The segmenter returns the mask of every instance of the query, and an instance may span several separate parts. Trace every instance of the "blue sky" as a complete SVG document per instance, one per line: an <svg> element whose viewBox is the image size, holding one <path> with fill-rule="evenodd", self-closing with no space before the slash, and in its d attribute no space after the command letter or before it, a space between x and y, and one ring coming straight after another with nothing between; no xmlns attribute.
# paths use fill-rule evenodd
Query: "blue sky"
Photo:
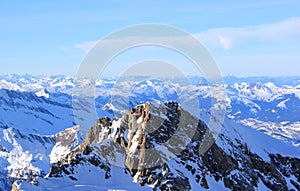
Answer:
<svg viewBox="0 0 300 191"><path fill-rule="evenodd" d="M115 0L109 1L98 0L82 1L67 1L63 0L39 1L28 0L24 1L18 1L0 0L0 49L0 74L15 73L44 74L58 74L75 75L78 68L87 51L94 42L121 28L133 25L147 23L156 23L172 25L192 34L206 46L217 62L223 75L249 76L258 75L283 76L300 75L300 0L274 0L216 1L140 1L136 0L120 1ZM187 65L186 61L182 60L173 53L167 53L160 57L154 50L141 49L139 54L128 52L116 59L106 74L115 75L114 68L118 68L121 63L135 62L139 59L143 59L143 56L137 56L133 60L134 55L148 55L145 57L156 57L181 65ZM194 74L192 68L186 73Z"/></svg>

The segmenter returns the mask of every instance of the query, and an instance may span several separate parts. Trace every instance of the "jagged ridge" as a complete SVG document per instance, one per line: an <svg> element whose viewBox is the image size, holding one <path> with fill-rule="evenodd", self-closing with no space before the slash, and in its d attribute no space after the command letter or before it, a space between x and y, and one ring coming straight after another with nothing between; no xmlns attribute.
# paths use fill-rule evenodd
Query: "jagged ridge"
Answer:
<svg viewBox="0 0 300 191"><path fill-rule="evenodd" d="M234 152L229 155L219 145L215 144L204 154L198 153L204 133L208 128L203 122L196 119L183 110L176 102L168 102L161 108L157 107L150 108L149 103L141 105L134 108L120 119L113 119L112 121L107 117L98 120L95 126L91 128L82 144L63 161L53 166L48 177L61 176L72 174L67 168L73 169L77 166L86 162L99 167L105 171L105 178L110 179L110 163L118 158L119 154L124 157L124 166L133 178L142 185L151 185L153 189L168 190L189 190L193 189L196 182L199 188L209 189L216 183L221 182L225 188L233 190L255 190L263 186L272 190L289 190L291 186L295 189L299 189L300 175L299 171L300 159L289 157L284 157L278 154L274 155L269 155L271 161L266 161L258 155L251 152L246 143L240 142L236 144L223 134L220 135L221 139L228 144ZM148 149L168 141L178 129L179 118L185 121L184 126L188 128L188 123L196 122L196 131L189 143L174 159L169 161L162 151L148 154L142 148ZM165 108L166 112L165 119L155 128L158 118L162 118L161 114L162 108ZM155 166L156 162L152 158L159 158L163 160L159 165ZM168 149L172 150L174 145L169 145ZM154 154L161 155L158 157L152 156ZM71 176L70 178L76 180L76 178ZM82 158L83 154L87 159ZM184 132L189 129L183 129Z"/></svg>

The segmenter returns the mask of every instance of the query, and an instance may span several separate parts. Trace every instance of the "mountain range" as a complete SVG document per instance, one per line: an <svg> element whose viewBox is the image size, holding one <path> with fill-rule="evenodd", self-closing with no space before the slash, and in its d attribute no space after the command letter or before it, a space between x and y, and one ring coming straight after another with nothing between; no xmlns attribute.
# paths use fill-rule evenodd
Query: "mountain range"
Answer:
<svg viewBox="0 0 300 191"><path fill-rule="evenodd" d="M98 80L94 83L87 83L87 86L95 86L95 95L86 95L82 91L80 107L74 107L74 99L73 90L76 85L76 78L63 76L47 76L11 75L0 76L0 158L1 162L0 183L1 190L163 190L300 190L300 120L299 116L300 106L300 77L251 77L247 78L225 77L224 83L216 85L226 89L226 95L222 102L226 107L225 120L214 119L223 127L216 137L210 126L212 104L217 98L211 93L209 83L202 77L188 77L188 83L181 79L149 79L141 80L141 76L128 79L107 78ZM207 152L200 152L207 134L213 142ZM97 119L90 118L89 111L96 108ZM183 102L191 102L196 101L199 105L186 107ZM130 96L126 91L127 87L131 87ZM95 104L91 105L88 99L93 99ZM172 137L178 137L172 144Z"/></svg>

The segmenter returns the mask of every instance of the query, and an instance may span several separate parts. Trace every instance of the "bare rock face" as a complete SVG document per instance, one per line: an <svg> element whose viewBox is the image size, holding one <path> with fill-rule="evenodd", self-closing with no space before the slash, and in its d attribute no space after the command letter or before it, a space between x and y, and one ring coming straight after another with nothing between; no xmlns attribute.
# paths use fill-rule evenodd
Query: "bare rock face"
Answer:
<svg viewBox="0 0 300 191"><path fill-rule="evenodd" d="M173 187L177 190L190 190L189 180L183 174L177 175L171 172L167 164L162 161L155 161L158 159L162 160L165 153L158 151L147 152L147 149L153 148L156 143L165 143L173 134L172 132L176 131L178 120L176 120L180 114L180 105L174 102L170 102L162 106L162 108L153 108L152 112L157 114L152 116L149 103L139 105L132 109L121 118L110 120L107 116L97 120L95 125L89 130L81 145L72 152L64 159L52 166L47 177L57 177L68 176L70 177L76 166L84 161L90 163L90 158L97 157L98 163L92 165L101 165L109 178L109 164L117 154L123 156L123 163L122 165L131 176L142 185L149 184L153 184L162 190L167 190ZM166 121L161 120L162 110L165 110Z"/></svg>
<svg viewBox="0 0 300 191"><path fill-rule="evenodd" d="M79 126L75 126L64 130L60 132L55 135L55 141L56 143L50 154L50 159L51 163L54 163L65 157L66 155L72 151L77 147L79 142L78 137L77 135L79 130Z"/></svg>
<svg viewBox="0 0 300 191"><path fill-rule="evenodd" d="M231 153L214 143L206 153L199 153L203 138L208 127L201 121L192 116L181 108L179 104L175 102L168 102L163 105L151 107L149 103L139 105L132 109L121 118L112 120L106 117L97 120L95 125L89 130L82 144L78 147L63 160L53 165L49 173L49 177L62 177L67 176L76 181L72 174L76 169L78 165L83 165L89 163L105 171L105 178L110 179L110 167L116 160L123 161L122 165L126 173L131 175L133 179L143 185L151 185L153 189L178 191L191 190L191 181L196 182L200 188L211 189L209 183L210 181L220 182L226 188L233 190L248 190L252 191L257 190L259 184L264 184L269 190L289 190L288 185L293 185L293 187L299 190L300 186L300 160L296 158L284 157L280 155L270 155L270 161L266 161L258 155L249 150L246 143L238 142L230 139L221 133L219 137L229 149ZM168 152L175 154L171 159L166 156ZM164 145L164 150L154 149L161 145ZM196 131L191 132L192 128Z"/></svg>
<svg viewBox="0 0 300 191"><path fill-rule="evenodd" d="M12 191L20 191L18 188L18 187L15 182L12 186Z"/></svg>
<svg viewBox="0 0 300 191"><path fill-rule="evenodd" d="M127 146L127 153L125 163L125 165L129 170L132 176L133 175L138 172L142 177L146 169L144 167L145 157L146 141L147 141L146 137L146 133L147 123L150 118L149 109L150 109L150 105L149 103L145 103L145 104L137 106L136 108L131 109L130 113L128 117L128 122L129 138Z"/></svg>

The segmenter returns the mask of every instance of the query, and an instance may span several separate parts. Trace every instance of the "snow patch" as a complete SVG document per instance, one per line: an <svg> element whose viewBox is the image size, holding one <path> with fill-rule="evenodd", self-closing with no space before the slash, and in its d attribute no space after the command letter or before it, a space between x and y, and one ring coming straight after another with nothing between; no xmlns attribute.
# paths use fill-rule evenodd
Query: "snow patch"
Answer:
<svg viewBox="0 0 300 191"><path fill-rule="evenodd" d="M291 99L287 99L283 101L281 101L278 105L277 103L277 107L278 107L282 109L287 109L286 105L284 104L290 100Z"/></svg>
<svg viewBox="0 0 300 191"><path fill-rule="evenodd" d="M49 98L49 94L46 89L42 89L42 90L35 93L36 96L41 97Z"/></svg>

